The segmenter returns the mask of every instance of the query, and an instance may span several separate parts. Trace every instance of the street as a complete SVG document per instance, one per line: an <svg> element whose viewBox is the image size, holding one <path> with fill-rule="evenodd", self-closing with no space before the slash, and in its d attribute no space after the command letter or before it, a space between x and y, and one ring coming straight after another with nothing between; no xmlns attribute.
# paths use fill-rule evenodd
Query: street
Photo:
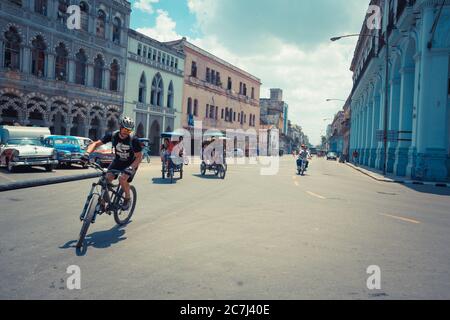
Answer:
<svg viewBox="0 0 450 320"><path fill-rule="evenodd" d="M0 193L0 299L301 299L450 299L450 189L422 186L408 186L377 182L343 164L314 158L305 176L295 175L295 162L291 156L281 157L279 174L272 176L261 176L256 165L230 165L225 181L212 176L200 177L198 165L187 165L184 179L172 185L160 180L160 162L142 165L134 182L138 192L137 206L131 223L123 228L116 227L112 217L101 215L88 231L86 251L76 253L75 244L81 225L79 215L92 180L69 183ZM78 265L81 271L81 290L68 290L66 286L69 265ZM369 290L366 284L369 275L366 271L371 264L381 268L381 290Z"/></svg>

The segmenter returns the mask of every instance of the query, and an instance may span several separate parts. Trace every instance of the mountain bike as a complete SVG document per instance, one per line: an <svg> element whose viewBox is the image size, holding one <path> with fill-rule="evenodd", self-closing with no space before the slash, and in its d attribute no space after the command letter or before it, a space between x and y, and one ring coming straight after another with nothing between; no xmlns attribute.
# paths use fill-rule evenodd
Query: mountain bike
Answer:
<svg viewBox="0 0 450 320"><path fill-rule="evenodd" d="M137 198L137 192L134 186L130 186L130 193L131 197L130 202L129 209L125 211L122 208L124 200L124 193L119 184L109 183L106 177L107 173L109 172L115 175L120 175L123 171L105 169L96 163L91 163L87 165L103 173L102 174L98 182L93 183L82 212L79 219L83 222L76 247L80 249L83 245L89 226L95 222L97 215L101 215L105 213L109 215L113 214L116 223L121 226L125 225L130 221L135 209Z"/></svg>

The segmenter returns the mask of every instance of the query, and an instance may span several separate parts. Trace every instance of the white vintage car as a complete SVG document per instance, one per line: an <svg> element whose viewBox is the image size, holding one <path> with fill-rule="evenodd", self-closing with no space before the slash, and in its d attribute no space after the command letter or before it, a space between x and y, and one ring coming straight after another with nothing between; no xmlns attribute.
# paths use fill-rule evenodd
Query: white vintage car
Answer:
<svg viewBox="0 0 450 320"><path fill-rule="evenodd" d="M57 154L54 148L45 147L42 142L43 132L44 128L46 134L49 128L17 127L13 126L0 126L1 139L0 150L0 166L7 167L8 171L13 172L16 167L21 166L29 167L36 166L44 167L47 171L51 171L58 165Z"/></svg>

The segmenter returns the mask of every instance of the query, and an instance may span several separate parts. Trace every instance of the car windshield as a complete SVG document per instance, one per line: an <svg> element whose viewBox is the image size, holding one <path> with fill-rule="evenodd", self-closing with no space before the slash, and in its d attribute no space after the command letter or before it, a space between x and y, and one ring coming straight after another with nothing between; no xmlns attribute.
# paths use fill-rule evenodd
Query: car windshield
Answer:
<svg viewBox="0 0 450 320"><path fill-rule="evenodd" d="M42 142L38 139L23 138L21 139L10 139L8 142L9 145L24 145L39 146L43 146Z"/></svg>
<svg viewBox="0 0 450 320"><path fill-rule="evenodd" d="M78 141L75 139L61 138L57 138L59 139L55 139L54 142L55 145L70 144L75 145L79 145Z"/></svg>

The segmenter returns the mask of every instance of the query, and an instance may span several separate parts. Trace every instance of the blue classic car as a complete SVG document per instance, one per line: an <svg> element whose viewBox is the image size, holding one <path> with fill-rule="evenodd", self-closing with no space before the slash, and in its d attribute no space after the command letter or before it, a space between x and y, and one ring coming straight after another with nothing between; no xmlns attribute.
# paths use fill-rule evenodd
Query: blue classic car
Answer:
<svg viewBox="0 0 450 320"><path fill-rule="evenodd" d="M44 137L44 144L55 149L57 153L57 157L59 165L63 165L79 164L83 165L83 168L88 168L80 161L83 151L77 138L70 136L62 136L52 135Z"/></svg>

